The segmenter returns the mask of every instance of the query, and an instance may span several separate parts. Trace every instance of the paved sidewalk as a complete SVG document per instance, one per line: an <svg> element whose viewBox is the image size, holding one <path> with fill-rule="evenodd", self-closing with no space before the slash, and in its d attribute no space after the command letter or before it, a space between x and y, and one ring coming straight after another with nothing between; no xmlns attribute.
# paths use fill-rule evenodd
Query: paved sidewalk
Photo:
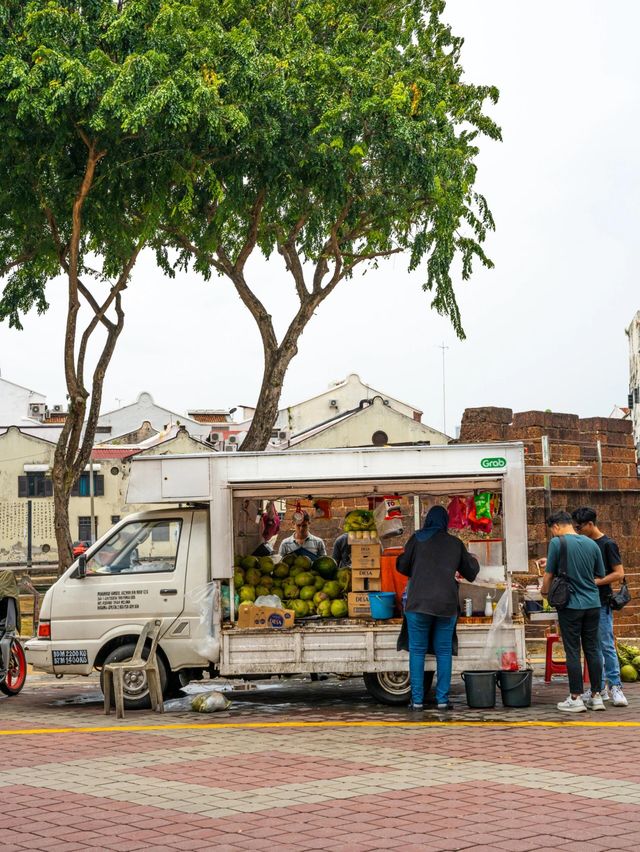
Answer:
<svg viewBox="0 0 640 852"><path fill-rule="evenodd" d="M536 685L536 705L520 710L471 711L463 707L449 717L428 711L415 723L408 712L373 704L358 679L316 683L294 680L232 696L231 710L216 714L130 712L122 722L102 714L95 680L31 678L21 696L0 700L0 732L5 759L0 770L0 785L10 818L0 836L1 850L184 850L188 849L369 850L578 850L633 849L640 845L640 712L640 685L627 688L631 706L566 718L555 711L553 703L566 695L566 684Z"/></svg>

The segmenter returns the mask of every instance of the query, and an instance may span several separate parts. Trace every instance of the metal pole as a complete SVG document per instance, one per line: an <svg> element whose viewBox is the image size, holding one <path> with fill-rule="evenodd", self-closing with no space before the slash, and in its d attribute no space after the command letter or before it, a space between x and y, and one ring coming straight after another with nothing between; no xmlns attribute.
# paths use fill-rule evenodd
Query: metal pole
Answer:
<svg viewBox="0 0 640 852"><path fill-rule="evenodd" d="M91 544L95 543L96 539L95 514L94 513L94 486L93 465L92 458L89 459L89 485L90 507L90 530Z"/></svg>
<svg viewBox="0 0 640 852"><path fill-rule="evenodd" d="M443 408L443 433L446 434L446 389L445 366L445 352L449 347L444 344L444 341L439 347L442 351L442 386Z"/></svg>
<svg viewBox="0 0 640 852"><path fill-rule="evenodd" d="M30 498L27 502L27 567L31 569L32 563L32 501Z"/></svg>

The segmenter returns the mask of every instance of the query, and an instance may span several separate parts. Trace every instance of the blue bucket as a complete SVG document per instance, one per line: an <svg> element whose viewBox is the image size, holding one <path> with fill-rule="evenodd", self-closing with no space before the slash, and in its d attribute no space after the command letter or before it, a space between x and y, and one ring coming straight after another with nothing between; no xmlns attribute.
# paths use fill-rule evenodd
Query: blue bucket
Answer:
<svg viewBox="0 0 640 852"><path fill-rule="evenodd" d="M372 618L380 620L388 619L393 617L394 613L395 597L395 592L369 592L369 600Z"/></svg>

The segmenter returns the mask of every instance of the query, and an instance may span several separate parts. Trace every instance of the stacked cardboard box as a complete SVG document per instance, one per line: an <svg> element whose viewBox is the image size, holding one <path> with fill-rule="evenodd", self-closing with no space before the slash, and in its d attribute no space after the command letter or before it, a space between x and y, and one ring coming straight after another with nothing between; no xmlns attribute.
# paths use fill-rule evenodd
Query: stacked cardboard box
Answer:
<svg viewBox="0 0 640 852"><path fill-rule="evenodd" d="M351 548L351 579L352 591L348 596L348 609L350 617L365 617L370 615L368 591L381 591L381 566L380 562L381 552L380 545L378 541L371 543L352 543Z"/></svg>

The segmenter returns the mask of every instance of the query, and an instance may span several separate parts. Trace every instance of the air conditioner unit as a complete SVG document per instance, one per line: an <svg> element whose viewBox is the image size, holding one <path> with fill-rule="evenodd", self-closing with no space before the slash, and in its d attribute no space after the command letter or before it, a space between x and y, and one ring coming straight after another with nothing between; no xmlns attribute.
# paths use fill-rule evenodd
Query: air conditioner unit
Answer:
<svg viewBox="0 0 640 852"><path fill-rule="evenodd" d="M339 407L338 406L338 402L337 399L331 399L330 402L330 407L335 408Z"/></svg>
<svg viewBox="0 0 640 852"><path fill-rule="evenodd" d="M230 435L227 442L230 444L234 444L237 443L237 437L232 435L231 437Z"/></svg>
<svg viewBox="0 0 640 852"><path fill-rule="evenodd" d="M52 410L54 412L59 413L63 411L63 406L59 404L55 404L57 405L53 405Z"/></svg>
<svg viewBox="0 0 640 852"><path fill-rule="evenodd" d="M35 404L30 404L30 412L33 414L41 414L44 408L44 404L39 404L33 403Z"/></svg>
<svg viewBox="0 0 640 852"><path fill-rule="evenodd" d="M282 431L281 430L278 434L278 438L283 440L286 439L287 435L286 432Z"/></svg>
<svg viewBox="0 0 640 852"><path fill-rule="evenodd" d="M220 441L220 435L217 433L211 433L209 439L212 442L216 442Z"/></svg>

